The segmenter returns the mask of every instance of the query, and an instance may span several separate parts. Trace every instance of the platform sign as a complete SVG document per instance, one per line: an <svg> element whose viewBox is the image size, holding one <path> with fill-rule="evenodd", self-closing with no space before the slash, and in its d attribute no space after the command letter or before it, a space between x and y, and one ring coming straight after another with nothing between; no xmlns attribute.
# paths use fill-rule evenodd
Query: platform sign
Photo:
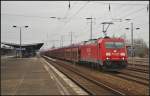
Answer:
<svg viewBox="0 0 150 96"><path fill-rule="evenodd" d="M17 51L22 50L27 50L24 48L16 48Z"/></svg>

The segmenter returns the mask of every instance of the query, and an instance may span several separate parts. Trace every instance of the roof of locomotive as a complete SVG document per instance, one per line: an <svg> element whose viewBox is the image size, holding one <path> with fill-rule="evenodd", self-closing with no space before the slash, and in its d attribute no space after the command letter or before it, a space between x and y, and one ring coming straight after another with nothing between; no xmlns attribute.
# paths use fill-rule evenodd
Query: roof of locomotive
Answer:
<svg viewBox="0 0 150 96"><path fill-rule="evenodd" d="M124 39L119 37L120 38L111 38L105 37L107 38L101 38L97 40L99 44L100 43L104 41L115 41L118 42L116 41L120 42L124 42Z"/></svg>
<svg viewBox="0 0 150 96"><path fill-rule="evenodd" d="M103 38L101 37L97 39L91 39L87 41L85 41L80 45L85 45L92 44L99 43L103 41L119 41L124 42L124 39L120 38L112 38L107 36Z"/></svg>

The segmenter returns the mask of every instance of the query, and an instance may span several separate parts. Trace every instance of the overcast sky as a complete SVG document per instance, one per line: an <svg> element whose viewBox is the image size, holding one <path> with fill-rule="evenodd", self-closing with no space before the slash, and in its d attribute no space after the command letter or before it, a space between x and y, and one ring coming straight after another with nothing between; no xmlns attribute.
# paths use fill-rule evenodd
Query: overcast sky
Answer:
<svg viewBox="0 0 150 96"><path fill-rule="evenodd" d="M85 19L85 18L93 16L91 17L95 18L93 21L93 38L103 37L104 36L102 32L102 22L111 21L113 20L111 19L125 19L130 18L134 24L134 29L138 27L141 29L139 30L134 30L134 38L142 38L148 45L149 43L149 11L147 7L149 3L148 1L71 1L70 4L70 8L68 7L69 3L68 1L1 1L1 42L18 43L19 45L19 28L14 28L11 26L15 25L23 27L22 28L22 42L23 44L32 43L44 42L45 43L43 47L44 48L48 48L52 46L55 42L55 46L60 46L60 41L62 36L63 40L63 45L69 45L70 43L70 32L73 32L73 42L76 43L87 40L90 38L90 25L90 21ZM126 27L130 27L130 22L124 21L122 22L114 22L114 24L109 27L107 32L108 36L112 36L113 35L118 36L122 36L122 35L126 36L127 40L131 38L130 34L131 34L130 30L125 30ZM29 26L29 28L24 28L25 24ZM58 17L56 18L49 18L51 17Z"/></svg>

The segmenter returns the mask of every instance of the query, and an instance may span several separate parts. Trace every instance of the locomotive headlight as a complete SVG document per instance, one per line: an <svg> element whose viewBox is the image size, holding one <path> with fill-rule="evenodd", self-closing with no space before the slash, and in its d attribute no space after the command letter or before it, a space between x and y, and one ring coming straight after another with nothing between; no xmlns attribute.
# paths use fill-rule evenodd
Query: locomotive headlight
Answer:
<svg viewBox="0 0 150 96"><path fill-rule="evenodd" d="M107 52L106 51L106 56L111 56L111 53Z"/></svg>
<svg viewBox="0 0 150 96"><path fill-rule="evenodd" d="M121 56L125 56L125 53L120 53Z"/></svg>

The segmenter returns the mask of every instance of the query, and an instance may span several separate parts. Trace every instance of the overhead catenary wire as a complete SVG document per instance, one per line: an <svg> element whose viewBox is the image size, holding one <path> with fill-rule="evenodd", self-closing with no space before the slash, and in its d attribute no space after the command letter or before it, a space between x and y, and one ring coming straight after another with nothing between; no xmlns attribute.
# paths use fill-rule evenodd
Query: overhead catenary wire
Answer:
<svg viewBox="0 0 150 96"><path fill-rule="evenodd" d="M132 12L128 14L133 14L133 12ZM141 9L140 10L136 10L136 11L140 11ZM143 9L143 8L142 7L142 9ZM134 13L135 13L135 12L134 11ZM125 17L125 16L124 15L124 17ZM102 19L102 18L101 17L101 19Z"/></svg>
<svg viewBox="0 0 150 96"><path fill-rule="evenodd" d="M148 8L146 7L142 7L144 8L139 8L141 9L136 10L133 12L131 12L127 14L126 15L121 17L122 18L124 18L130 16L134 14L138 14L136 13L143 11L141 10Z"/></svg>
<svg viewBox="0 0 150 96"><path fill-rule="evenodd" d="M132 3L130 3L126 2L128 3L122 2L124 3L118 3L117 1L117 3L113 1L114 2L109 2L97 1L93 1L95 2L91 2L94 3L105 4L118 5L129 5L133 6L131 5L140 6L144 6L148 4L146 2L144 5L143 1L138 1L141 2L143 3L136 3L138 2ZM13 4L5 5L6 6L10 6L21 7L19 6L24 7L49 7L51 5L57 5L61 6L59 5L63 6L65 5L61 4L61 0L60 3L58 3L59 1L56 3L49 3L41 5L25 5L17 4ZM73 2L69 0L67 1L66 2L67 5L68 1ZM3 6L4 4L5 4L4 2ZM148 2L148 1L147 0L147 2ZM2 1L2 3L3 3L3 2Z"/></svg>
<svg viewBox="0 0 150 96"><path fill-rule="evenodd" d="M1 15L8 15L8 16L22 16L22 17L28 17L28 18L40 18L40 19L48 19L49 20L49 17L47 16L47 17L46 16L44 17L44 16L31 16L31 15L24 15L24 14L8 14L8 13L1 13ZM61 19L65 19L68 14L69 11L67 11L67 13L65 15L64 18L61 18ZM75 4L78 2L75 2L72 7L70 8L70 10L74 7ZM32 6L32 7L36 7L36 6ZM23 6L21 6L22 8ZM30 6L29 6L30 7ZM37 6L38 7L38 6ZM49 7L49 6L48 6Z"/></svg>
<svg viewBox="0 0 150 96"><path fill-rule="evenodd" d="M105 21L103 20L106 16L107 15L109 15L105 13L103 14L104 16L103 17L99 18L97 18L97 22L99 22L99 19L101 21ZM113 10L119 9L123 7L126 7L121 5L117 7ZM113 20L112 12L106 12L109 13L110 16ZM97 26L96 29L101 27L102 26ZM113 16L115 17L117 16ZM105 14L106 15L104 15L104 14ZM117 18L115 18L115 19L116 19Z"/></svg>
<svg viewBox="0 0 150 96"><path fill-rule="evenodd" d="M80 7L78 11L74 12L76 13L72 15L69 19L64 25L64 28L66 24L67 25L72 19L72 18L78 14L89 2L87 2L82 6Z"/></svg>
<svg viewBox="0 0 150 96"><path fill-rule="evenodd" d="M79 10L75 12L76 13L72 15L69 20L65 23L63 28L60 30L63 30L64 29L66 24L72 20L72 16L73 17L79 13L89 2L87 2L82 6L81 6Z"/></svg>
<svg viewBox="0 0 150 96"><path fill-rule="evenodd" d="M135 5L136 6L136 5L142 5L143 6L149 5L146 3L145 4L133 4L133 3L114 3L115 2L111 3L111 2L106 3L106 2L98 1L98 2L91 2L91 3L99 3L100 4L108 5L109 6L109 11L111 13L111 10L110 9L111 9L110 3L111 5L121 6L121 9L122 7L126 7L122 5L131 5L134 6ZM119 9L120 10L120 7L114 9L115 10L115 9ZM125 11L126 13L127 11ZM101 17L100 19L102 19ZM112 14L109 14L112 15ZM104 17L106 17L104 16ZM137 3L137 2L136 2ZM112 16L111 16L112 17Z"/></svg>
<svg viewBox="0 0 150 96"><path fill-rule="evenodd" d="M129 13L126 15L120 18L125 18L134 14L136 14L140 12L144 9L147 7L145 7L140 9L134 11L134 12ZM119 26L119 29L118 30L122 29L121 28L120 24ZM135 19L136 17L135 18L131 18L131 19ZM129 14L130 14L130 15L129 16Z"/></svg>
<svg viewBox="0 0 150 96"><path fill-rule="evenodd" d="M124 19L126 17L130 16L134 14L138 14L137 13L142 11L142 10L146 9L146 7L142 7L144 8L141 8L132 12L126 14L126 15L118 17L120 16L117 16L117 18ZM106 16L102 17L105 18L105 17ZM102 19L101 17L100 19ZM127 11L126 10L126 12L127 12Z"/></svg>
<svg viewBox="0 0 150 96"><path fill-rule="evenodd" d="M125 15L123 17L127 17L135 14L139 14L138 10L137 12L131 12L126 14L119 14L119 15ZM24 17L35 17L40 19L41 18L41 19L48 19L49 20L49 18L46 17L42 17L42 16L24 16ZM73 19L74 16L72 14L70 14L70 17L66 17L70 19L67 19L68 21L66 22L67 25ZM120 6L121 8L125 6L122 6L123 4L116 4L114 3L112 4L112 3L107 3L108 6L110 4L110 5L116 5L117 6L118 5L118 7ZM145 6L145 4L138 4L140 7ZM136 6L135 4L124 4L124 5L132 5L132 6L134 5ZM105 19L105 16L103 18L100 18L100 20L104 20ZM75 14L75 17L78 14L78 12L74 12L77 13L77 14ZM68 14L70 11L67 11L68 12L66 16L68 16ZM69 10L72 8L72 4ZM144 10L143 8L142 10L139 10L141 12L141 11ZM120 12L120 8L118 8ZM145 10L147 7L145 7ZM106 14L106 15L109 15L109 14ZM117 15L113 17L116 17ZM122 16L119 16L119 17L122 17ZM111 10L111 12L113 11ZM12 15L9 15L12 16ZM111 8L112 9L112 7ZM75 2L76 3L76 2ZM101 2L100 3L101 3ZM105 3L106 4L106 3ZM82 7L82 6L81 6ZM121 6L122 6L122 7ZM79 8L80 9L80 8ZM81 10L82 10L82 9ZM113 10L114 10L114 9ZM136 10L135 11L136 11ZM79 11L80 12L80 11ZM73 16L73 17L72 17ZM136 17L135 17L136 18ZM104 18L104 19L103 18ZM107 19L107 18L106 18ZM131 18L132 19L132 18ZM64 26L64 25L63 25ZM64 27L63 27L64 28ZM61 29L60 30L61 30Z"/></svg>
<svg viewBox="0 0 150 96"><path fill-rule="evenodd" d="M115 16L112 16L112 12L109 12L107 11L103 15L102 17L99 17L97 18L97 22L99 22L99 19L100 21L104 21L104 19L109 19L105 17L109 15L111 17L111 19L113 19L113 17L116 17L117 15L115 14ZM112 10L117 10L118 9L120 10L120 8L125 7L126 7L121 5ZM115 18L115 19L117 19ZM110 19L110 18L109 18Z"/></svg>
<svg viewBox="0 0 150 96"><path fill-rule="evenodd" d="M122 17L131 16L129 14L133 15L134 14L138 12L140 12L144 9L147 7L145 7L140 9L139 9L133 12L131 12L127 15L126 15ZM120 31L121 27L119 24L119 29ZM101 17L101 19L102 19L102 18Z"/></svg>
<svg viewBox="0 0 150 96"><path fill-rule="evenodd" d="M41 1L40 5L36 4L35 3L38 3L34 1L35 2L29 1L30 3L28 3L28 5L26 5L27 1L23 3L19 1L19 2L16 1L16 4L13 4L15 2L7 4L5 2L2 2L3 3L3 6L7 7L7 6L11 6L11 7L48 7L53 5L63 6L68 3L68 1L63 1L63 2L62 1L57 1L57 2L56 1L48 1L48 2L46 2L46 4L42 4L43 3L43 1ZM32 3L31 2L32 2ZM34 4L33 3L34 3ZM31 5L30 5L31 4Z"/></svg>
<svg viewBox="0 0 150 96"><path fill-rule="evenodd" d="M39 18L47 18L45 17L39 17L38 15ZM26 16L29 17L35 17L33 16ZM36 16L36 17L37 17L37 16Z"/></svg>
<svg viewBox="0 0 150 96"><path fill-rule="evenodd" d="M50 18L47 17L37 16L31 16L27 15L29 16L20 14L14 14L2 13L2 15L17 16L29 17L34 18L35 17L35 18L48 19ZM69 23L68 22L73 19L72 17L73 17L81 10L85 5L79 9L76 13L75 15L74 13L74 16L71 16L71 18L68 20L69 21L65 23ZM144 9L148 7L145 7L141 9L134 12L134 13L139 12L139 11ZM128 14L126 15L129 15L130 13ZM131 13L131 15L132 13L131 11ZM100 19L102 19L101 17ZM75 1L75 3L76 3L76 2ZM66 15L67 15L67 14L66 13ZM65 16L64 15L64 17L65 17ZM104 17L105 17L105 16L104 15Z"/></svg>
<svg viewBox="0 0 150 96"><path fill-rule="evenodd" d="M72 6L68 9L67 10L66 15L65 13L64 18L67 18L68 15L77 3L77 2L78 1L74 2Z"/></svg>
<svg viewBox="0 0 150 96"><path fill-rule="evenodd" d="M47 16L48 17L36 16L27 15L17 14L11 14L5 13L1 13L1 15L16 16L19 16L31 18L35 18L48 19L49 21L49 17Z"/></svg>
<svg viewBox="0 0 150 96"><path fill-rule="evenodd" d="M74 2L74 4L72 5L73 6L68 9L67 10L67 11L63 18L67 18L68 14L69 14L76 4L78 2ZM58 29L58 26L56 26L56 28L54 30ZM70 2L69 1L69 3L70 3Z"/></svg>
<svg viewBox="0 0 150 96"><path fill-rule="evenodd" d="M146 7L144 7L134 11L126 14L127 14L121 17L121 16L116 18L120 18L120 19L123 19L134 14L136 14L142 11L143 9L146 9ZM99 18L99 19L102 19L102 18ZM103 17L103 18L105 18Z"/></svg>
<svg viewBox="0 0 150 96"><path fill-rule="evenodd" d="M94 3L107 4L120 5L129 5L133 6L131 5L140 6L144 6L148 4L141 4L129 3L114 3L108 2L108 3L100 1L96 1L98 2L94 2Z"/></svg>

